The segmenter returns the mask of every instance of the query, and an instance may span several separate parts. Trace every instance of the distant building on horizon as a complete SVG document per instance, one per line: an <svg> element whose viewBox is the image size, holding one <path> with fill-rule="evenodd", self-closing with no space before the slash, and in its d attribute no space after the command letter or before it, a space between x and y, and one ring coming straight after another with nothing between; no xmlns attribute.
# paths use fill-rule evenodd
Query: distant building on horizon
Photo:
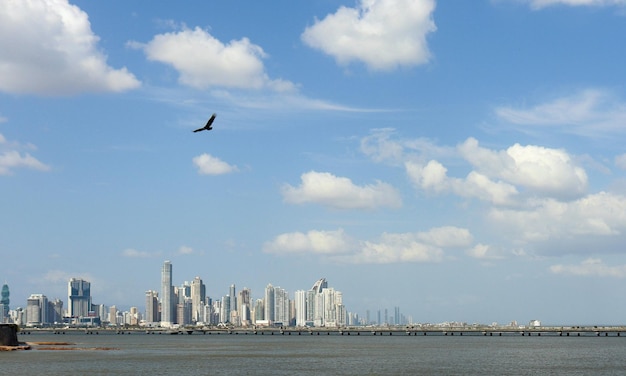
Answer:
<svg viewBox="0 0 626 376"><path fill-rule="evenodd" d="M148 290L146 293L146 303L145 321L149 324L161 322L160 317L159 310L158 291Z"/></svg>
<svg viewBox="0 0 626 376"><path fill-rule="evenodd" d="M266 286L265 290L264 301L264 320L268 322L270 325L275 321L274 312L274 288L271 283Z"/></svg>
<svg viewBox="0 0 626 376"><path fill-rule="evenodd" d="M161 326L168 327L175 323L174 318L175 317L174 310L176 306L174 302L174 288L172 284L172 265L170 261L165 261L162 267L161 276Z"/></svg>
<svg viewBox="0 0 626 376"><path fill-rule="evenodd" d="M31 326L42 325L48 323L48 300L46 296L42 294L31 294L27 300L26 317L26 325Z"/></svg>
<svg viewBox="0 0 626 376"><path fill-rule="evenodd" d="M191 283L191 309L192 311L191 316L192 322L200 322L204 321L204 308L206 296L206 288L201 278L196 276Z"/></svg>
<svg viewBox="0 0 626 376"><path fill-rule="evenodd" d="M245 286L238 294L237 305L237 309L239 320L239 325L246 326L251 323L251 302L252 296L251 298L252 293L250 289Z"/></svg>
<svg viewBox="0 0 626 376"><path fill-rule="evenodd" d="M9 297L10 295L9 288L6 282L2 287L0 299L0 323L4 323L9 322L9 312L10 308L9 307L10 301Z"/></svg>
<svg viewBox="0 0 626 376"><path fill-rule="evenodd" d="M90 282L79 278L71 278L68 284L68 317L74 318L89 317L89 313L91 310Z"/></svg>
<svg viewBox="0 0 626 376"><path fill-rule="evenodd" d="M64 315L63 308L63 301L57 298L56 299L48 301L48 321L53 324L62 323Z"/></svg>
<svg viewBox="0 0 626 376"><path fill-rule="evenodd" d="M300 290L295 292L295 326L314 326L318 327L325 326L331 327L338 326L345 326L347 321L347 313L343 302L342 293L333 288L329 288L327 280L324 277L315 282L311 289L307 291Z"/></svg>

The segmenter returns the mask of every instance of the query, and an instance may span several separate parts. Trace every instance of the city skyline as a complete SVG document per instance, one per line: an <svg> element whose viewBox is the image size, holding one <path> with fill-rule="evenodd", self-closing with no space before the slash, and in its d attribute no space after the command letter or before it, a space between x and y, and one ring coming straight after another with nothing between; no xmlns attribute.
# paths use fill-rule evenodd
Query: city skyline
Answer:
<svg viewBox="0 0 626 376"><path fill-rule="evenodd" d="M257 295L270 283L292 292L324 276L342 291L345 306L356 313L377 307L400 307L417 321L520 322L537 318L548 324L624 324L626 304L619 287L626 281L626 75L626 53L620 36L626 35L626 3L622 0L351 0L282 2L270 5L252 0L163 2L64 0L0 1L0 257L9 264L0 277L11 286L12 301L25 302L33 292L65 297L69 278L89 280L94 298L124 307L144 304L146 290L161 292L160 267L169 259L188 281L200 275L210 294L227 292L231 284L248 287ZM211 131L194 132L215 113Z"/></svg>
<svg viewBox="0 0 626 376"><path fill-rule="evenodd" d="M63 301L57 298L49 300L45 293L30 294L25 307L17 306L11 310L9 306L9 288L6 283L3 287L3 311L11 312L0 321L11 318L18 324L27 326L52 325L119 325L124 324L113 320L124 319L126 324L165 328L195 325L231 325L239 327L262 326L337 327L367 325L402 325L413 324L412 317L400 313L400 307L395 307L390 321L387 308L375 310L377 320L371 320L370 309L363 314L349 311L343 304L343 294L330 286L325 278L318 279L309 290L298 289L292 294L279 286L266 285L262 297L253 298L251 289L245 287L237 294L236 284L230 284L227 295L206 296L206 289L200 277L196 276L192 282L185 281L178 286L172 284L173 264L167 259L161 266L161 299L157 291L149 290L145 292L145 304L143 312L136 306L129 307L124 311L114 304L92 304L91 282L78 278L71 278L67 284L67 308L63 308Z"/></svg>

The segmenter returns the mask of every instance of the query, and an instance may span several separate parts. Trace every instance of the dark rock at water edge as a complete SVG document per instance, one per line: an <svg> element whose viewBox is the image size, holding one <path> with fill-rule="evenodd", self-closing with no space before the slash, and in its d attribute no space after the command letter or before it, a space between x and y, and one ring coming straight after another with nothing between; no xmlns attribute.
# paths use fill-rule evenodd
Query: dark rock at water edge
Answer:
<svg viewBox="0 0 626 376"><path fill-rule="evenodd" d="M19 346L18 337L17 339L18 326L15 324L0 324L0 346Z"/></svg>

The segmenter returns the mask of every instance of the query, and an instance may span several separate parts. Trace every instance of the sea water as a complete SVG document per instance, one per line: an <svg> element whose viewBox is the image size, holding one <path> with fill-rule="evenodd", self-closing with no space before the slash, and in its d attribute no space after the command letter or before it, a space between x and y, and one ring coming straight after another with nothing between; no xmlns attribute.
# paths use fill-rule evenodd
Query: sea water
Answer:
<svg viewBox="0 0 626 376"><path fill-rule="evenodd" d="M101 333L97 335L81 333L20 335L21 342L69 342L74 350L44 350L50 346L39 345L25 351L0 352L0 375L199 375L592 375L626 375L626 337L589 337L511 336L496 337L476 336L323 336L295 335L204 335L200 334L160 335L134 332L130 334Z"/></svg>

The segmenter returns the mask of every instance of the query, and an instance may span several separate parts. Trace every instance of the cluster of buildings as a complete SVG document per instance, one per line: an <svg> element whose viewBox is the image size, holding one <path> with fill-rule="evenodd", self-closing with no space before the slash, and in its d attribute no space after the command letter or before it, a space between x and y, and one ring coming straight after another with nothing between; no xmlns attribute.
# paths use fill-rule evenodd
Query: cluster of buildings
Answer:
<svg viewBox="0 0 626 376"><path fill-rule="evenodd" d="M368 310L365 317L348 312L344 306L342 293L329 286L325 278L320 279L308 290L296 290L293 297L283 288L269 284L265 288L262 298L253 299L251 290L247 288L237 291L234 284L230 286L228 294L216 300L208 296L203 280L199 277L175 287L172 282L172 263L165 260L161 270L161 291L150 290L146 292L145 311L141 313L137 307L132 307L127 311L120 311L114 306L109 307L92 302L90 282L79 278L70 278L68 285L67 308L61 299L49 300L44 294L33 294L28 298L26 308L9 309L9 289L7 284L3 285L0 303L0 322L13 322L25 327L32 326L70 325L78 326L127 325L134 326L139 325L168 328L193 325L201 326L210 325L239 327L252 326L288 326L337 327L359 325L402 325L410 323L395 307L394 316L389 320L386 308L382 317L380 309L372 321Z"/></svg>
<svg viewBox="0 0 626 376"><path fill-rule="evenodd" d="M65 324L66 325L83 325L94 326L101 325L105 318L107 322L119 323L118 313L115 307L111 307L109 313L104 305L92 303L90 291L91 283L83 279L73 278L68 282L68 294L67 307L64 307L64 301L58 298L50 299L44 294L32 294L28 297L25 308L19 307L13 310L10 309L10 294L8 285L5 283L2 288L2 298L0 302L0 322L6 322L15 323L21 326L44 326Z"/></svg>
<svg viewBox="0 0 626 376"><path fill-rule="evenodd" d="M161 272L161 293L151 290L146 292L146 314L144 318L145 325L167 327L191 325L268 326L347 326L350 317L343 304L342 293L328 286L326 279L318 280L309 291L300 290L295 292L294 300L290 298L289 293L284 289L270 284L266 287L262 298L253 299L251 290L245 287L237 293L235 285L231 285L228 294L218 299L213 299L206 295L206 288L199 276L177 287L172 285L172 263L165 260Z"/></svg>

